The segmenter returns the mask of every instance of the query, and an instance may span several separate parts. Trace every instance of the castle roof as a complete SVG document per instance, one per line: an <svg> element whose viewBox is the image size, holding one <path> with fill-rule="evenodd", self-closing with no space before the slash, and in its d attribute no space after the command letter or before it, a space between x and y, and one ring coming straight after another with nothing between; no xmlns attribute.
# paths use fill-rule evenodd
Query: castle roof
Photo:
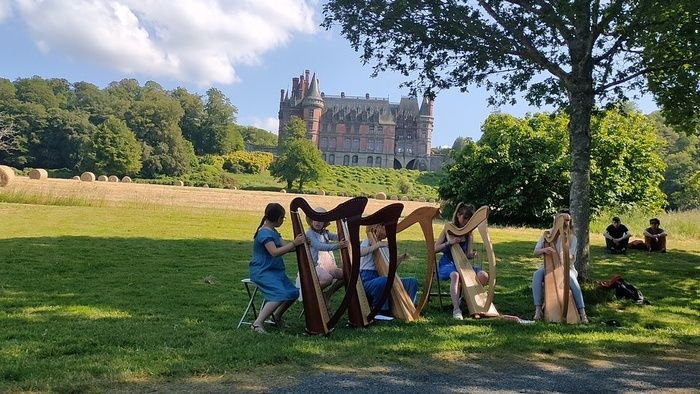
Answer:
<svg viewBox="0 0 700 394"><path fill-rule="evenodd" d="M314 72L311 82L311 84L307 93L302 102L302 106L316 106L324 109L324 100L320 93L317 78Z"/></svg>

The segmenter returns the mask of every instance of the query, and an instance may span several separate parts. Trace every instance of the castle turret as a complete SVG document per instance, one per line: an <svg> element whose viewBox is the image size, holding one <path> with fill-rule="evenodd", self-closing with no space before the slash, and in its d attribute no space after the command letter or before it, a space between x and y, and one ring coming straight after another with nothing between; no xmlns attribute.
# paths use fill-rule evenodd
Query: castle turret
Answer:
<svg viewBox="0 0 700 394"><path fill-rule="evenodd" d="M416 147L419 151L418 154L423 155L430 155L433 126L434 122L433 111L433 101L426 96L424 96L420 109L417 121L417 134Z"/></svg>
<svg viewBox="0 0 700 394"><path fill-rule="evenodd" d="M320 121L324 106L324 101L321 96L316 76L315 73L311 79L311 83L307 93L302 102L302 105L304 113L303 117L306 123L307 129L307 137L312 140L313 143L318 146L319 141Z"/></svg>

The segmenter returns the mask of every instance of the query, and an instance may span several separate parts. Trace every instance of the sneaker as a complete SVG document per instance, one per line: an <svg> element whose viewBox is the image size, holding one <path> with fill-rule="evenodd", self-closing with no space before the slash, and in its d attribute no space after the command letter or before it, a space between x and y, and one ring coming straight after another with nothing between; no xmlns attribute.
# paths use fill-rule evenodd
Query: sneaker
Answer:
<svg viewBox="0 0 700 394"><path fill-rule="evenodd" d="M586 313L584 309L580 309L579 311L580 323L583 324L588 324L589 322Z"/></svg>
<svg viewBox="0 0 700 394"><path fill-rule="evenodd" d="M462 314L461 311L454 311L453 314L453 318L456 320L462 320L464 319Z"/></svg>
<svg viewBox="0 0 700 394"><path fill-rule="evenodd" d="M533 319L533 320L537 321L538 320L542 320L543 318L543 312L541 308L536 308L535 313Z"/></svg>
<svg viewBox="0 0 700 394"><path fill-rule="evenodd" d="M261 334L267 334L267 332L262 325L258 325L252 324L251 327L251 331Z"/></svg>

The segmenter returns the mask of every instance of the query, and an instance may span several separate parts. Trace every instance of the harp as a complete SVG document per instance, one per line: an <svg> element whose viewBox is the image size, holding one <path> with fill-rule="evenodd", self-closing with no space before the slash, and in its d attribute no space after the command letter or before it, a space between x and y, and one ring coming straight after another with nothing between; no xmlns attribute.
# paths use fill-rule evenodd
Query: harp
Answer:
<svg viewBox="0 0 700 394"><path fill-rule="evenodd" d="M319 283L314 263L311 258L309 245L306 241L301 247L296 248L296 253L300 278L307 332L313 335L319 334L328 335L335 326L347 308L349 299L355 297L355 284L358 278L359 270L346 278L346 293L343 300L334 314L330 315ZM363 197L354 198L339 204L336 208L323 213L314 211L305 199L298 197L290 203L290 210L294 235L305 234L303 223L298 210L303 211L307 217L313 220L327 222L335 220L347 219L348 232L344 235L349 237L354 259L359 262L359 220L367 203L367 198Z"/></svg>
<svg viewBox="0 0 700 394"><path fill-rule="evenodd" d="M477 229L481 237L489 264L489 281L487 290L478 281L472 266L458 242L451 246L451 251L456 267L460 274L462 293L470 314L475 317L495 317L500 315L493 304L496 276L496 261L492 244L489 237L487 220L490 210L488 206L483 206L476 210L466 224L460 228L451 223L445 225L444 230L448 241L456 237L467 236Z"/></svg>
<svg viewBox="0 0 700 394"><path fill-rule="evenodd" d="M544 246L557 250L556 254L544 254L544 267L545 271L544 282L544 290L545 298L543 308L544 320L548 322L563 322L574 324L579 322L579 315L570 291L569 274L571 262L569 253L570 241L570 216L566 214L559 214L555 219L554 227L544 232ZM556 246L559 239L561 239L562 253L561 258Z"/></svg>
<svg viewBox="0 0 700 394"><path fill-rule="evenodd" d="M356 295L348 300L348 305L349 325L357 327L365 327L371 323L367 319L371 311L361 278L359 276L359 258L354 260L354 265L352 257L355 253L356 249L359 257L359 242L355 247L348 241L349 247L340 251L344 277L349 279L352 275L352 271L355 265L358 267L357 272L358 276L354 286L354 294ZM349 240L349 232L347 220L342 219L337 222L338 234L339 240ZM348 293L348 285L346 280L346 293Z"/></svg>
<svg viewBox="0 0 700 394"><path fill-rule="evenodd" d="M432 222L439 214L439 209L431 207L422 207L415 210L397 224L396 232L399 233L418 223L421 227L426 245L427 255L427 265L426 276L422 286L424 290L419 302L415 304L405 289L400 278L396 275L390 292L391 310L393 316L406 322L414 321L420 318L421 311L426 304L429 296L433 278L436 270L436 261L434 249L434 235ZM390 258L384 249L380 248L374 252L375 262L379 274L388 276ZM367 234L371 245L379 241L372 229L368 228Z"/></svg>
<svg viewBox="0 0 700 394"><path fill-rule="evenodd" d="M396 236L396 231L398 220L403 209L403 204L395 203L384 207L369 216L361 218L359 222L360 225L371 226L380 224L384 226L386 231L389 253L389 266L387 272L387 279L385 287L379 299L374 301L375 307L370 307L366 300L366 295L364 301L360 299L360 295L364 295L364 290L360 293L354 289L349 287L354 284L349 283L346 292L352 290L353 296L356 300L351 300L350 304L360 305L364 302L369 307L369 311L354 307L349 308L348 312L351 325L360 326L365 326L371 323L389 296L394 282L397 265ZM353 249L352 268L352 274L356 279L359 275L360 267L359 261L359 242L357 249Z"/></svg>

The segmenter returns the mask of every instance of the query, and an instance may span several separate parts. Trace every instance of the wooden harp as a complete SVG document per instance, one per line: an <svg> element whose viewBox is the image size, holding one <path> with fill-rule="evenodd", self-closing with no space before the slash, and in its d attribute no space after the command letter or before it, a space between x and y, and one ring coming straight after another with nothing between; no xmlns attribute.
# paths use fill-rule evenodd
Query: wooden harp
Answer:
<svg viewBox="0 0 700 394"><path fill-rule="evenodd" d="M366 217L360 219L359 224L367 226L382 225L385 227L389 252L389 266L387 272L387 279L385 287L382 294L378 300L373 300L375 306L371 308L368 314L358 308L348 310L351 325L357 323L366 325L371 323L386 301L389 297L394 282L397 266L396 234L397 224L403 208L403 204L395 203L386 206ZM359 256L359 245L356 254L353 249L353 259L352 272L353 276L359 275L360 266L359 259L355 259L355 255ZM357 291L353 291L354 296L358 297Z"/></svg>
<svg viewBox="0 0 700 394"><path fill-rule="evenodd" d="M433 219L439 215L439 208L429 207L419 207L397 224L397 234L417 223L420 224L425 239L427 254L427 265L426 276L422 286L424 290L420 299L416 305L405 289L398 275L395 275L390 296L391 302L391 311L393 316L406 322L414 321L420 318L421 311L427 303L436 269L436 261L434 245ZM374 253L377 270L381 275L388 275L389 261L390 259L385 250L379 248ZM378 241L371 227L368 227L367 233L370 244L374 244Z"/></svg>
<svg viewBox="0 0 700 394"><path fill-rule="evenodd" d="M347 308L348 300L356 295L354 290L359 271L354 275L346 278L346 293L340 305L334 314L330 316L318 279L314 263L311 258L309 245L306 241L302 247L296 248L296 253L300 278L306 324L306 331L310 334L315 335L319 334L328 335L335 326ZM366 197L359 197L351 199L340 204L336 208L323 213L314 211L305 199L298 197L290 203L290 210L294 236L305 233L303 223L298 211L303 211L308 218L315 221L328 222L344 218L348 219L349 238L354 257L359 261L359 220L368 201Z"/></svg>
<svg viewBox="0 0 700 394"><path fill-rule="evenodd" d="M500 315L493 304L496 278L496 261L495 256L488 232L488 217L490 210L488 206L483 206L476 210L467 223L461 228L455 226L452 222L445 225L444 230L448 241L455 237L468 236L474 230L478 228L489 263L489 275L488 292L478 281L472 266L458 242L451 246L451 251L456 267L460 274L462 293L470 314L475 317L495 317Z"/></svg>
<svg viewBox="0 0 700 394"><path fill-rule="evenodd" d="M557 253L553 254L544 254L544 267L545 271L544 282L544 290L545 298L543 308L544 320L548 322L565 322L571 324L579 323L578 311L570 291L569 274L571 261L569 252L570 242L570 233L569 229L571 217L567 214L559 214L555 219L554 227L544 232L544 247L552 247ZM562 256L560 257L556 245L559 238L561 238Z"/></svg>
<svg viewBox="0 0 700 394"><path fill-rule="evenodd" d="M358 266L357 272L358 276L354 286L355 296L348 298L348 307L349 325L356 327L366 327L372 322L367 319L370 314L371 310L364 288L362 280L359 276L359 258L353 261L353 257L357 249L359 257L359 242L357 247L352 247L349 236L350 233L346 219L342 219L337 222L338 226L338 236L339 240L348 240L349 247L340 250L343 272L345 278L350 278L353 273L353 265ZM346 294L348 291L348 285L346 282Z"/></svg>

